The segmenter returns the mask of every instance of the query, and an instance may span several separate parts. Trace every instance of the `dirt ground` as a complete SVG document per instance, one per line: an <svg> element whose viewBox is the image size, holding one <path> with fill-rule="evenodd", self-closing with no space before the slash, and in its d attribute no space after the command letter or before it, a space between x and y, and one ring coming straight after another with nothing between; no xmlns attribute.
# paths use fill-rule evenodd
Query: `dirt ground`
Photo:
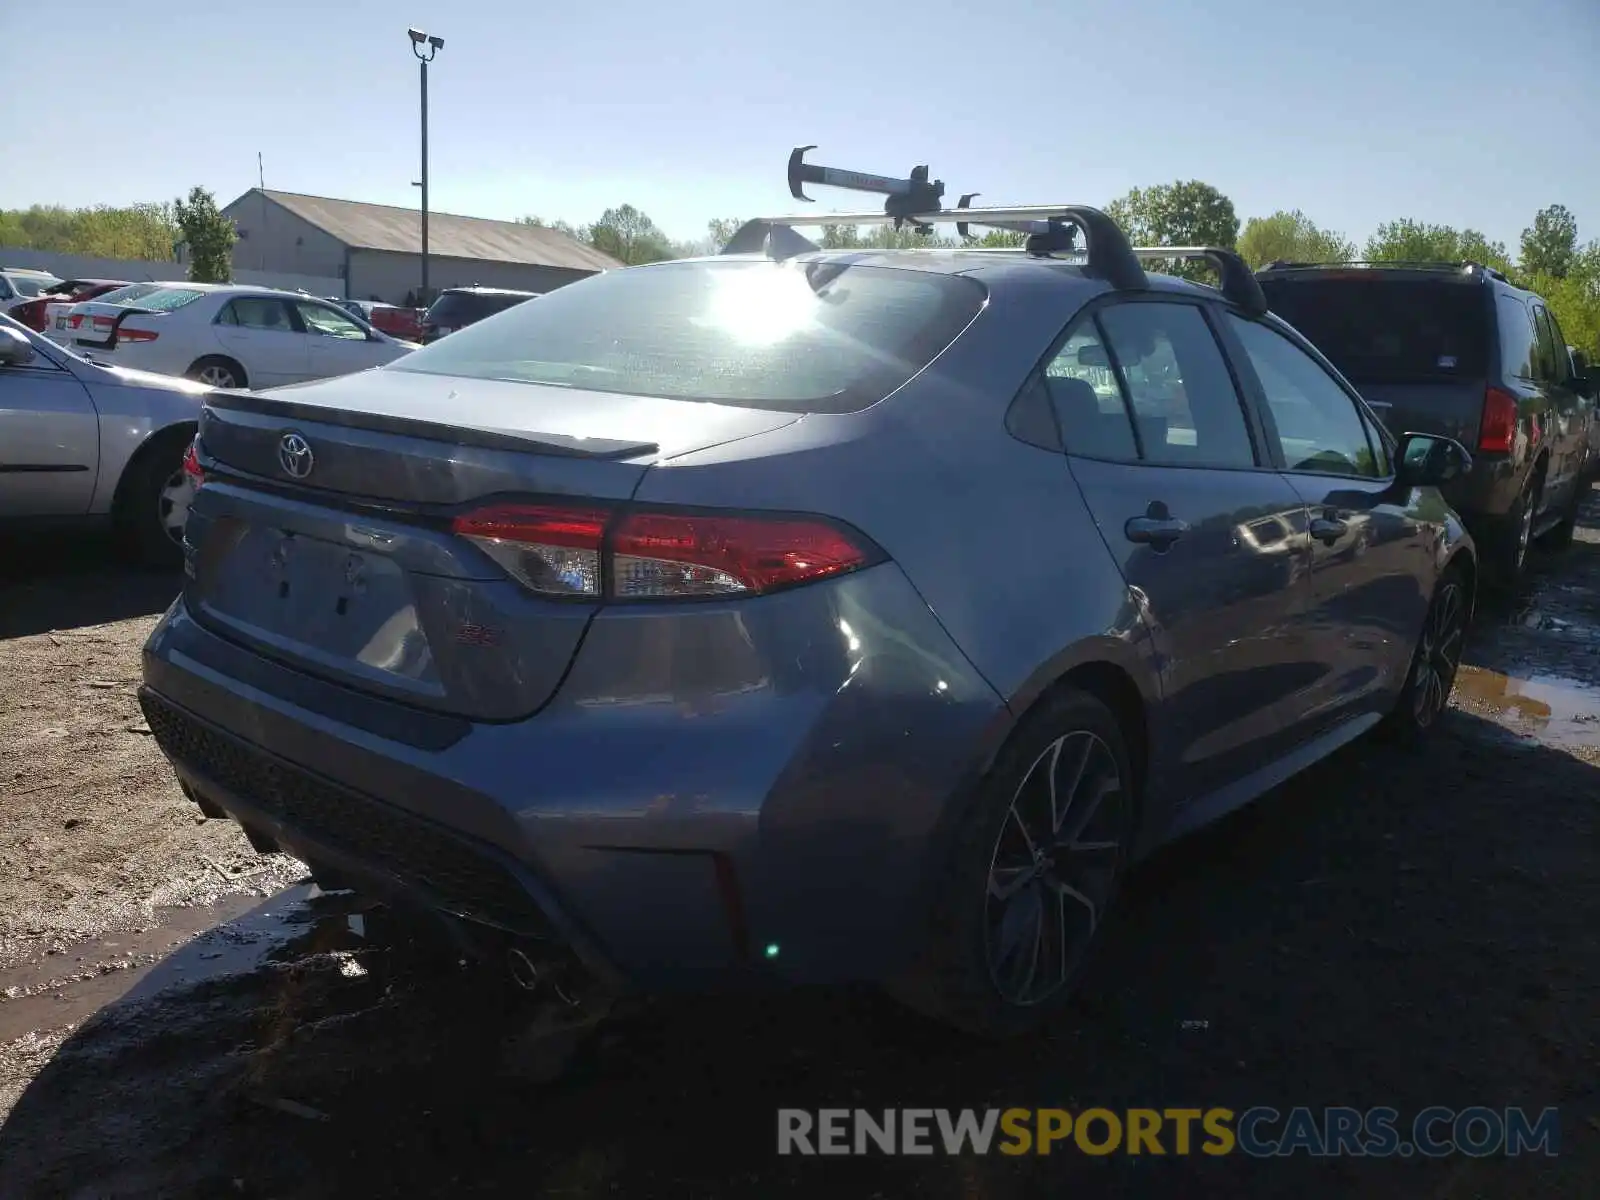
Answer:
<svg viewBox="0 0 1600 1200"><path fill-rule="evenodd" d="M1600 494L1574 548L1541 560L1528 594L1510 611L1483 615L1447 726L1426 755L1360 743L1136 871L1103 952L1074 1008L1044 1037L999 1047L969 1042L857 991L657 1002L620 1023L564 1081L540 1086L499 1073L507 992L342 896L310 897L293 860L257 857L231 823L197 819L144 729L132 692L141 641L175 591L177 580L107 569L102 548L3 556L27 564L0 584L0 1197L714 1196L1009 1197L1018 1196L1595 1197L1600 1181ZM1558 1157L1419 1160L1090 1157L794 1159L774 1154L778 1107L1260 1106L1559 1107Z"/></svg>

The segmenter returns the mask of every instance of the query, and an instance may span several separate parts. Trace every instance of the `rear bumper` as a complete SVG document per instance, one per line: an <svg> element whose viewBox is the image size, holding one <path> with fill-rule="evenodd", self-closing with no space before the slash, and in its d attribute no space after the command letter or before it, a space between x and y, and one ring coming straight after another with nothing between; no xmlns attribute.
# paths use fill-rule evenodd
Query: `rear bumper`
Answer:
<svg viewBox="0 0 1600 1200"><path fill-rule="evenodd" d="M889 564L837 580L739 604L603 611L595 618L560 692L535 718L501 725L373 713L369 699L261 659L199 626L178 601L146 644L143 701L153 730L182 780L197 794L294 852L348 869L381 890L520 935L559 939L596 971L651 990L751 981L820 982L881 978L907 965L950 800L982 765L1010 723L1004 704L963 657L896 566Z"/></svg>

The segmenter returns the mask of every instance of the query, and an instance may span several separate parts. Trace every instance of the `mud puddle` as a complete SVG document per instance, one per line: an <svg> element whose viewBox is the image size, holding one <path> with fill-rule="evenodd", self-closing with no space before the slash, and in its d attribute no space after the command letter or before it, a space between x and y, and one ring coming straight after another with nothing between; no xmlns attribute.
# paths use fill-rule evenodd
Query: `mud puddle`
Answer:
<svg viewBox="0 0 1600 1200"><path fill-rule="evenodd" d="M304 933L313 916L308 903L318 895L313 885L294 886L264 901L252 895L233 895L211 905L157 909L155 926L132 932L119 932L55 948L35 961L0 971L0 1044L38 1030L76 1024L113 1002L143 999L169 987L187 986L218 976L254 970L275 950Z"/></svg>
<svg viewBox="0 0 1600 1200"><path fill-rule="evenodd" d="M1456 678L1455 693L1462 706L1509 724L1513 730L1546 744L1565 748L1600 748L1600 687L1537 672L1524 679L1475 666L1462 665Z"/></svg>

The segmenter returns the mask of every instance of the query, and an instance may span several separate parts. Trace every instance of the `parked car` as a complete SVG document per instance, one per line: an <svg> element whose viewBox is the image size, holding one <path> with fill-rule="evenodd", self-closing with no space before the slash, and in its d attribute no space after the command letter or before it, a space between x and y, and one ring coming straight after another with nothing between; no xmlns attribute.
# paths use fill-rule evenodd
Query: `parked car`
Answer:
<svg viewBox="0 0 1600 1200"><path fill-rule="evenodd" d="M102 337L98 317L94 334L74 329L74 345L97 359L195 379L218 388L265 388L356 372L387 363L417 347L375 329L334 304L301 294L248 286L185 283L168 285L139 297L132 305L119 308Z"/></svg>
<svg viewBox="0 0 1600 1200"><path fill-rule="evenodd" d="M0 316L0 525L10 528L48 524L111 524L126 552L151 565L176 566L182 561L181 542L187 507L196 485L183 466L207 388L190 381L96 364L69 352L5 316Z"/></svg>
<svg viewBox="0 0 1600 1200"><path fill-rule="evenodd" d="M1248 801L1379 724L1414 738L1434 727L1450 693L1479 568L1471 539L1438 494L1471 460L1447 437L1388 435L1358 393L1303 336L1267 312L1249 269L1232 255L1226 292L1146 272L1109 217L1073 208L1090 232L1086 264L1003 253L814 250L783 260L738 253L605 272L499 314L375 371L272 394L219 393L202 415L185 590L147 641L141 704L185 791L206 813L236 817L259 849L288 848L324 880L440 915L479 951L621 987L876 980L921 1009L986 1035L1031 1028L1064 1001L1130 860Z"/></svg>
<svg viewBox="0 0 1600 1200"><path fill-rule="evenodd" d="M53 328L67 329L66 313L74 303L96 297L127 286L126 281L97 280L68 280L50 288L32 300L13 305L8 315L36 332L47 333Z"/></svg>
<svg viewBox="0 0 1600 1200"><path fill-rule="evenodd" d="M1272 309L1316 344L1383 417L1391 431L1438 432L1461 441L1474 450L1475 469L1446 489L1446 499L1459 511L1482 548L1488 583L1511 590L1521 578L1530 541L1543 536L1556 545L1571 540L1583 492L1582 479L1593 416L1591 385L1574 375L1559 325L1541 297L1513 286L1500 272L1474 264L1276 264L1258 274Z"/></svg>
<svg viewBox="0 0 1600 1200"><path fill-rule="evenodd" d="M17 305L33 300L62 283L60 279L48 272L25 268L0 267L0 313L9 315Z"/></svg>
<svg viewBox="0 0 1600 1200"><path fill-rule="evenodd" d="M337 301L340 305L376 328L403 340L421 342L424 309L409 308L373 301L346 300Z"/></svg>
<svg viewBox="0 0 1600 1200"><path fill-rule="evenodd" d="M1581 478L1586 482L1592 482L1600 473L1600 380L1599 375L1583 353L1572 346L1567 347L1573 377L1584 380L1588 384L1586 403L1590 414L1588 424L1588 442Z"/></svg>
<svg viewBox="0 0 1600 1200"><path fill-rule="evenodd" d="M532 292L486 287L445 288L427 309L422 319L422 343L427 344L539 295Z"/></svg>

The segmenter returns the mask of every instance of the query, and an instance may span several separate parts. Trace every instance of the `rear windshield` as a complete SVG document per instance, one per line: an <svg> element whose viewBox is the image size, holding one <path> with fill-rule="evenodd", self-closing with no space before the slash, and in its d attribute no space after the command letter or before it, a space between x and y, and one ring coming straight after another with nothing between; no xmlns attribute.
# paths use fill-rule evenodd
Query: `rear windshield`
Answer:
<svg viewBox="0 0 1600 1200"><path fill-rule="evenodd" d="M427 311L427 318L432 324L450 327L472 323L521 303L532 297L519 295L490 295L447 292L438 297Z"/></svg>
<svg viewBox="0 0 1600 1200"><path fill-rule="evenodd" d="M987 294L981 283L965 277L869 266L744 260L668 263L604 273L557 290L454 334L393 363L392 369L516 381L719 403L777 411L834 413L858 411L896 389L940 353L980 311Z"/></svg>
<svg viewBox="0 0 1600 1200"><path fill-rule="evenodd" d="M1409 380L1483 378L1488 372L1490 332L1486 299L1480 286L1439 281L1378 279L1261 280L1271 310L1302 333L1352 382L1401 382Z"/></svg>
<svg viewBox="0 0 1600 1200"><path fill-rule="evenodd" d="M35 298L43 294L51 293L63 281L50 277L17 274L9 277L9 281L18 297Z"/></svg>
<svg viewBox="0 0 1600 1200"><path fill-rule="evenodd" d="M95 303L120 304L127 304L160 289L159 285L152 283L136 283L109 291L95 298Z"/></svg>
<svg viewBox="0 0 1600 1200"><path fill-rule="evenodd" d="M137 298L136 303L138 307L158 311L171 311L182 307L200 298L204 293L199 291L181 288L159 288ZM109 295L103 299L109 299Z"/></svg>

